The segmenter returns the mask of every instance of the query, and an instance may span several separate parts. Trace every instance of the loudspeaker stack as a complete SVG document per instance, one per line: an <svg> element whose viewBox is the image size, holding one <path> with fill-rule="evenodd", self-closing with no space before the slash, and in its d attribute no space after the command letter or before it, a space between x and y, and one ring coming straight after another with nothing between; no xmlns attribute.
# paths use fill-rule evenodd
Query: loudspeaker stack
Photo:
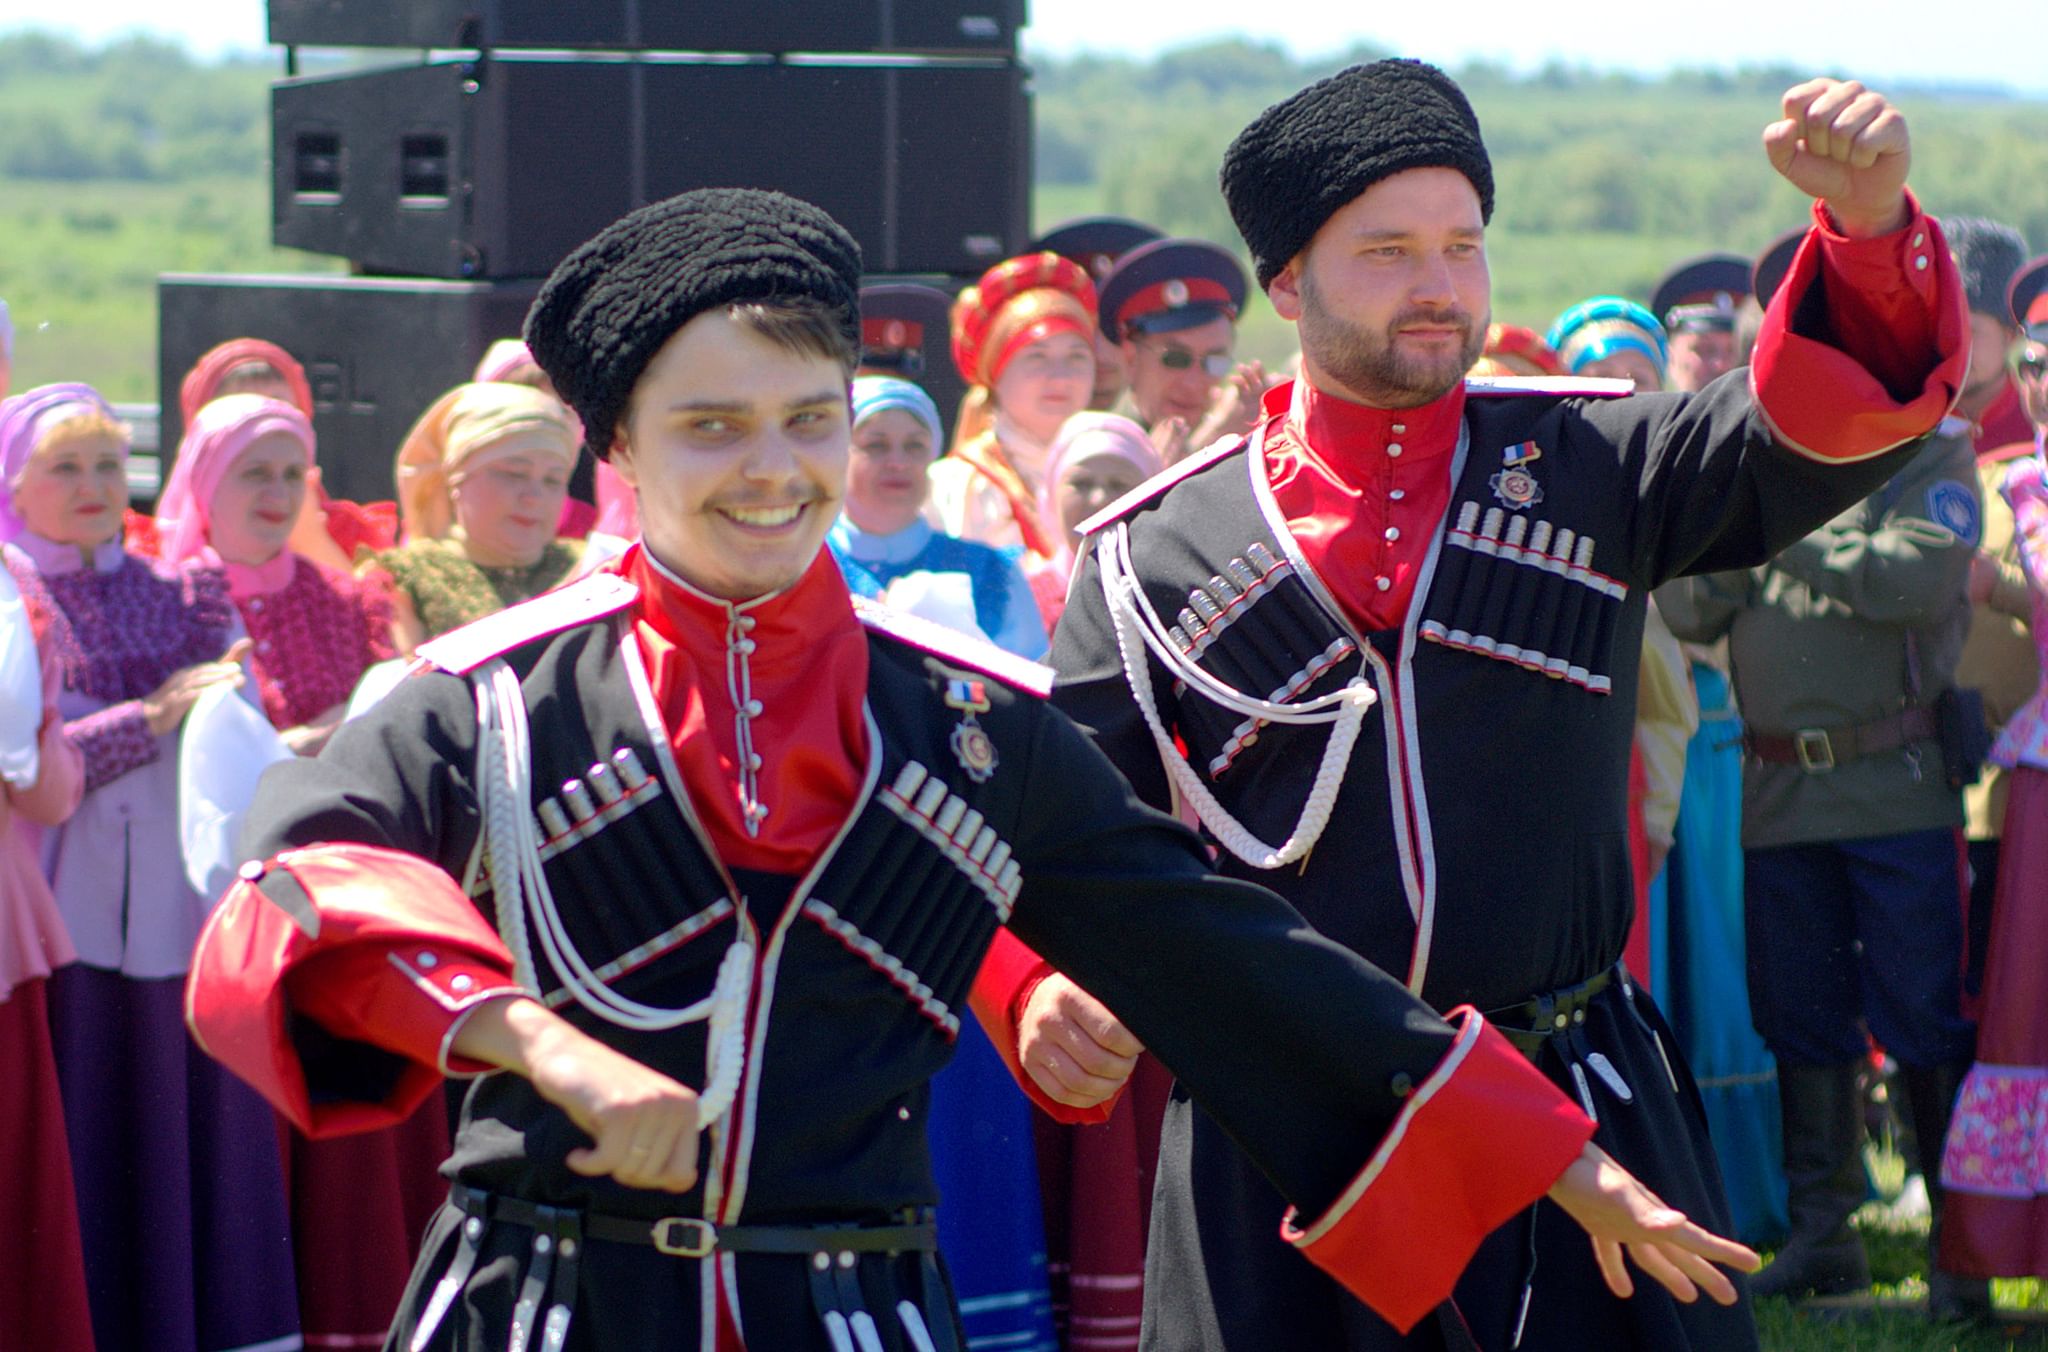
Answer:
<svg viewBox="0 0 2048 1352"><path fill-rule="evenodd" d="M819 203L856 235L875 279L916 277L950 290L1029 240L1030 94L1017 46L1026 0L575 0L269 0L269 32L296 71L300 47L413 49L406 63L285 78L273 86L273 239L280 245L349 259L351 277L165 277L160 288L162 389L173 392L184 370L211 344L243 333L277 340L318 372L315 418L328 485L346 497L388 496L391 454L420 409L467 374L492 338L512 335L536 284L568 250L628 210L698 185L774 187ZM167 397L163 433L167 448L182 429Z"/></svg>

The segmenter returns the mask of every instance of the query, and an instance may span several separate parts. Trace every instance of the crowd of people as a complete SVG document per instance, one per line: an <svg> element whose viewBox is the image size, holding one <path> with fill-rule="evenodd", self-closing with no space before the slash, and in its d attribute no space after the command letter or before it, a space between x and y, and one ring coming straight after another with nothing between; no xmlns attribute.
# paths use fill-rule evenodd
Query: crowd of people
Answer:
<svg viewBox="0 0 2048 1352"><path fill-rule="evenodd" d="M1114 218L1072 222L952 295L902 284L867 289L830 219L772 194L691 195L629 217L562 265L527 325L422 413L393 458L393 501L352 504L320 488L314 395L294 356L254 336L209 351L179 389L184 432L151 512L128 505L128 430L90 385L50 383L0 401L0 775L0 1196L17 1223L0 1243L0 1347L238 1350L432 1345L505 1323L515 1347L646 1346L635 1321L699 1321L703 1347L1113 1348L1754 1346L1739 1291L1797 1297L1865 1289L1866 1138L1889 1129L1927 1190L1933 1314L1988 1314L1988 1277L2048 1274L2048 450L2048 267L2008 225L1925 215L1904 188L1904 124L1856 85L1790 93L1772 162L1825 205L1765 254L1681 260L1649 297L1588 297L1542 331L1489 322L1483 242L1492 170L1463 94L1433 69L1392 61L1348 71L1262 113L1225 157L1222 188L1251 255ZM1586 1204L1550 1190L1588 1138L1705 1229L1778 1250L1761 1274L1727 1285L1734 1247L1632 1251L1673 1297L1588 1301L1621 1267L1577 1236ZM268 721L281 763L255 800L209 806L249 820L243 879L218 911L185 860L193 762L234 700ZM612 1144L611 1101L530 1050L607 1025L621 1051L702 1092L702 1121ZM1543 1074L1482 1099L1521 1126L1530 1177L1450 1146L1403 1183L1399 1141L1481 1122L1455 1087L1494 1043ZM1302 338L1289 375L1235 354L1254 282ZM811 1043L762 1075L778 961ZM1020 727L1035 662L1055 669L1054 701L1096 744ZM576 1249L627 1219L654 1245L605 1279ZM945 333L966 398L942 409L922 383L926 333ZM522 991L572 1034L468 1017ZM782 496L737 460L766 428L785 440ZM556 906L625 879L683 901ZM848 993L831 938L889 983ZM1337 945L1391 975L1357 998ZM691 1250L661 1200L697 1186ZM655 1296L646 1266L712 1255ZM665 835L639 807L664 789L683 813ZM899 1119L929 1139L930 1163L883 1138ZM866 826L871 793L923 836ZM612 875L571 849L607 825ZM771 1229L868 1225L788 1248ZM1267 888L1337 943L1314 952ZM848 1179L892 1178L886 1217ZM915 1014L909 1029L865 1012L885 995ZM1418 1191L1350 1233L1390 1186ZM0 304L0 397L14 339ZM845 390L802 384L837 361ZM593 501L568 491L595 456Z"/></svg>

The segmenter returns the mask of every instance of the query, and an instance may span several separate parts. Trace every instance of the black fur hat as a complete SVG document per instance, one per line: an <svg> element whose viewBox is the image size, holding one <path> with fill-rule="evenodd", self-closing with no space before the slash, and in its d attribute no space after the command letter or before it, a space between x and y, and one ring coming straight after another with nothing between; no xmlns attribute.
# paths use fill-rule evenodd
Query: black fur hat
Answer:
<svg viewBox="0 0 2048 1352"><path fill-rule="evenodd" d="M1483 221L1491 218L1494 194L1492 171L1475 113L1460 87L1440 69L1419 61L1390 59L1352 67L1310 86L1265 110L1237 136L1225 153L1220 178L1228 209L1251 251L1260 286L1268 284L1334 213L1380 180L1408 169L1445 166L1465 174L1479 196Z"/></svg>
<svg viewBox="0 0 2048 1352"><path fill-rule="evenodd" d="M821 208L784 194L759 189L711 188L687 192L629 213L572 252L551 274L526 317L525 338L534 358L584 423L586 442L599 457L606 456L635 384L651 358L676 331L699 313L736 302L811 299L835 313L851 352L859 349L860 246Z"/></svg>

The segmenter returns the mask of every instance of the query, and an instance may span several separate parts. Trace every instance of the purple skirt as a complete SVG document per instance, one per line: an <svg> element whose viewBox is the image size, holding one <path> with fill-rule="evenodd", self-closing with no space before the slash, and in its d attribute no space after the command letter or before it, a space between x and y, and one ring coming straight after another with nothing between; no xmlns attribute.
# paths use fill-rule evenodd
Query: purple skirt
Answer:
<svg viewBox="0 0 2048 1352"><path fill-rule="evenodd" d="M137 980L74 962L51 975L48 986L51 1033L71 1149L95 1338L100 1348L148 1348L155 1352L283 1352L300 1346L293 1258L276 1120L267 1103L193 1044L183 1022L183 979Z"/></svg>

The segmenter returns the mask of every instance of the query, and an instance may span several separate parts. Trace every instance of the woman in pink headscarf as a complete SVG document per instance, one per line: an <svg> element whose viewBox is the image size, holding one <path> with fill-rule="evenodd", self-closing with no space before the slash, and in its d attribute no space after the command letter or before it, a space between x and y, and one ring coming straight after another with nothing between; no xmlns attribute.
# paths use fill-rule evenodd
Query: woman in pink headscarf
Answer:
<svg viewBox="0 0 2048 1352"><path fill-rule="evenodd" d="M197 557L224 567L232 597L254 646L252 661L264 710L296 752L315 753L337 726L356 681L367 666L395 655L390 641L391 603L384 589L320 566L289 548L290 535L305 499L314 455L314 432L301 410L257 394L234 394L207 403L189 423L157 510L162 559L170 564Z"/></svg>
<svg viewBox="0 0 2048 1352"><path fill-rule="evenodd" d="M1143 428L1129 418L1110 413L1086 412L1067 418L1051 444L1038 503L1043 533L1057 544L1052 557L1042 560L1027 557L1026 574L1050 633L1063 612L1079 536L1079 525L1161 470L1161 458Z"/></svg>
<svg viewBox="0 0 2048 1352"><path fill-rule="evenodd" d="M367 666L392 656L390 595L374 578L357 579L321 566L292 550L287 541L308 489L315 444L312 428L299 408L255 394L233 394L206 403L189 423L157 512L165 563L202 559L220 565L253 645L252 664L264 712L296 751L312 755L338 726L351 691ZM317 1142L291 1132L285 1145L301 1318L308 1347L378 1346L403 1293L418 1237L446 1193L436 1169L448 1150L445 1115L436 1102L395 1128Z"/></svg>
<svg viewBox="0 0 2048 1352"><path fill-rule="evenodd" d="M183 424L189 428L201 409L214 400L237 394L259 394L292 405L310 421L315 415L313 392L303 365L281 347L260 338L241 337L222 342L201 356L180 384L180 405ZM322 486L316 466L309 473L309 493L292 537L293 550L331 569L348 570L359 549L388 549L397 539L397 511L393 502L358 503L329 496ZM144 538L131 529L131 546L153 554L154 547L141 547Z"/></svg>

